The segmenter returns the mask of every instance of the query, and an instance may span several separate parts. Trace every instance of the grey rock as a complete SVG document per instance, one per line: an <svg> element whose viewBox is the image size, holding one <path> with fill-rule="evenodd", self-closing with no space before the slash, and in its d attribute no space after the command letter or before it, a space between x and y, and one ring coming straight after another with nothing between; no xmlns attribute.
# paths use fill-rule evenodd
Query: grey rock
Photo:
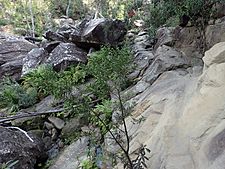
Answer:
<svg viewBox="0 0 225 169"><path fill-rule="evenodd" d="M48 52L43 49L45 48L34 48L36 49L32 49L26 56L23 60L22 76L23 76L30 72L31 71L36 68L46 60L48 55Z"/></svg>
<svg viewBox="0 0 225 169"><path fill-rule="evenodd" d="M53 129L54 128L53 124L52 124L48 122L44 122L44 126L49 130Z"/></svg>
<svg viewBox="0 0 225 169"><path fill-rule="evenodd" d="M60 44L60 41L54 41L50 42L46 41L43 43L42 43L41 47L45 49L43 50L45 50L49 53L51 53L53 50L54 49Z"/></svg>
<svg viewBox="0 0 225 169"><path fill-rule="evenodd" d="M0 78L1 78L6 75L12 77L17 80L19 79L21 75L22 65L22 61L26 54L34 48L37 48L37 46L25 40L20 37L9 36L4 34L0 33Z"/></svg>
<svg viewBox="0 0 225 169"><path fill-rule="evenodd" d="M198 29L194 27L186 27L184 28L176 27L176 29L174 29L173 35L175 39L175 42L174 47L178 50L184 53L187 57L192 58L201 58L203 57L202 52L202 47L201 36L199 33Z"/></svg>
<svg viewBox="0 0 225 169"><path fill-rule="evenodd" d="M76 30L75 28L70 35L70 37L71 41L86 48L87 44L91 44L90 43L98 45L105 44L111 45L113 46L118 45L118 43L122 41L126 33L125 23L119 20L114 20L102 18L99 19L85 20L78 25Z"/></svg>
<svg viewBox="0 0 225 169"><path fill-rule="evenodd" d="M148 68L143 76L143 78L141 79L150 84L154 83L154 82L162 73L166 71L178 69L183 68L185 69L189 67L190 65L190 60L184 55L180 52L168 46L163 45L157 49L155 55L155 59Z"/></svg>
<svg viewBox="0 0 225 169"><path fill-rule="evenodd" d="M174 37L174 29L176 28L172 27L164 27L159 29L158 28L156 35L157 42L154 47L156 49L160 46L165 45L169 46L173 46L175 44L175 40L176 40Z"/></svg>
<svg viewBox="0 0 225 169"><path fill-rule="evenodd" d="M71 169L78 168L79 165L81 161L87 159L87 153L86 153L89 149L88 144L89 146L89 138L87 137L82 137L67 147L65 149L59 156L52 166L49 167L49 169Z"/></svg>
<svg viewBox="0 0 225 169"><path fill-rule="evenodd" d="M53 116L49 117L48 118L48 119L56 128L60 130L64 127L65 123L62 119L55 117L51 117Z"/></svg>
<svg viewBox="0 0 225 169"><path fill-rule="evenodd" d="M6 163L11 160L13 161L17 161L18 159L18 163L14 166L15 168L24 169L33 169L35 164L39 162L38 161L46 159L46 155L44 151L44 145L42 141L36 137L30 134L30 136L34 141L35 142L31 142L25 135L25 134L20 131L12 129L8 129L1 127L0 128L0 163Z"/></svg>
<svg viewBox="0 0 225 169"><path fill-rule="evenodd" d="M68 39L67 39L63 36L58 33L59 32L53 32L55 31L47 30L49 31L45 32L44 37L48 40L53 41L68 42Z"/></svg>
<svg viewBox="0 0 225 169"><path fill-rule="evenodd" d="M48 64L53 65L55 69L59 70L63 70L69 66L76 63L86 63L87 61L87 53L83 50L79 48L74 44L68 43L60 43L50 54L48 58L44 63Z"/></svg>
<svg viewBox="0 0 225 169"><path fill-rule="evenodd" d="M86 125L88 123L87 120L81 117L75 117L77 118L73 118L66 122L65 126L63 128L61 133L62 135L62 137L66 138L71 136L75 134L73 133L80 130L82 126Z"/></svg>
<svg viewBox="0 0 225 169"><path fill-rule="evenodd" d="M206 29L206 39L207 49L208 49L215 45L216 43L223 42L225 41L225 28L224 30L225 25L225 21L224 21L220 23L216 23L215 25L209 25Z"/></svg>

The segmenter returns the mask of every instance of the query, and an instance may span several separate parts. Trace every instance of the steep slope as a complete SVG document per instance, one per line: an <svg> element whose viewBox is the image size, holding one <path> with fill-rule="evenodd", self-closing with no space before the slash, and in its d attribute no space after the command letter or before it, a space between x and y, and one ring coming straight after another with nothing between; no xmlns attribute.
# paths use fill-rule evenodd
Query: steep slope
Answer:
<svg viewBox="0 0 225 169"><path fill-rule="evenodd" d="M178 70L180 69L165 72L149 87L142 93L133 98L137 104L134 109L132 116L137 120L143 118L139 123L133 123L133 118L128 118L127 122L130 134L132 138L131 145L131 154L135 152L142 144L146 145L151 150L150 159L147 163L149 169L224 169L224 159L225 154L224 150L225 140L225 124L224 120L225 116L225 59L225 43L221 42L212 47L205 55L203 59L204 63L204 69L202 73L200 67Z"/></svg>

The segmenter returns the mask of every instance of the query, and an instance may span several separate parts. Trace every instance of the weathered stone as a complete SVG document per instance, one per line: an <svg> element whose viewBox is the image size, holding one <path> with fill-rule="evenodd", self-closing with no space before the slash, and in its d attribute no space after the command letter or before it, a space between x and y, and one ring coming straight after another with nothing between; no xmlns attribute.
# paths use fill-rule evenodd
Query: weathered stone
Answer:
<svg viewBox="0 0 225 169"><path fill-rule="evenodd" d="M190 66L190 60L184 55L180 52L170 47L163 45L156 50L155 55L155 60L153 61L145 72L142 79L143 80L148 83L151 84L164 72L166 71L173 70L181 68L186 68Z"/></svg>
<svg viewBox="0 0 225 169"><path fill-rule="evenodd" d="M30 72L31 71L36 68L46 60L48 55L48 52L43 49L45 48L34 48L36 49L32 49L26 56L23 60L22 76L23 76Z"/></svg>
<svg viewBox="0 0 225 169"><path fill-rule="evenodd" d="M56 32L54 32L50 30L49 30L46 32L45 33L44 37L48 40L53 41L68 42L68 40L63 36Z"/></svg>
<svg viewBox="0 0 225 169"><path fill-rule="evenodd" d="M18 162L14 167L14 168L25 169L33 169L35 165L36 164L42 160L46 159L46 155L44 152L44 145L42 141L36 137L30 134L30 136L33 140L35 142L33 142L22 132L18 130L13 129L9 129L1 127L0 128L0 163L6 163L10 161L10 160L15 161L19 160L18 161Z"/></svg>
<svg viewBox="0 0 225 169"><path fill-rule="evenodd" d="M77 117L75 118L70 119L67 123L66 121L66 123L62 130L62 132L61 132L63 137L66 138L71 136L74 135L74 132L79 131L81 127L87 124L87 120L81 117Z"/></svg>
<svg viewBox="0 0 225 169"><path fill-rule="evenodd" d="M162 168L181 169L223 169L224 165L225 153L224 149L225 141L225 124L224 120L225 96L225 78L224 74L225 70L225 60L220 55L225 47L220 44L213 46L218 48L216 51L210 48L212 58L207 62L208 68L203 70L203 73L199 75L200 71L196 68L190 68L187 70L182 70L178 69L162 73L152 85L143 92L131 99L135 100L137 105L133 109L132 118L128 117L126 121L127 126L131 140L130 143L130 156L135 158L135 153L141 145L145 145L150 149L152 154L148 154L150 158L147 162L147 168L156 169ZM114 147L110 143L109 147ZM112 149L107 150L111 151Z"/></svg>
<svg viewBox="0 0 225 169"><path fill-rule="evenodd" d="M122 41L126 33L125 24L121 21L117 20L113 20L102 18L100 19L84 20L78 27L76 30L74 30L70 36L71 41L75 43L76 44L84 46L91 43L99 45L106 44L114 46L119 44L118 43Z"/></svg>
<svg viewBox="0 0 225 169"><path fill-rule="evenodd" d="M62 119L55 117L50 116L49 118L48 116L48 119L56 128L60 130L61 129L64 127L65 123Z"/></svg>
<svg viewBox="0 0 225 169"><path fill-rule="evenodd" d="M206 31L206 41L207 49L209 49L217 43L222 42L224 42L225 40L225 28L224 30L225 25L225 21L224 21L220 23L216 23L215 25L211 25L207 26Z"/></svg>
<svg viewBox="0 0 225 169"><path fill-rule="evenodd" d="M49 130L53 129L54 128L53 124L52 124L48 122L44 122L44 126Z"/></svg>
<svg viewBox="0 0 225 169"><path fill-rule="evenodd" d="M63 70L72 64L79 63L86 63L87 61L87 53L83 50L79 48L74 44L68 43L60 43L50 54L48 58L44 63L50 64L54 66L55 69L59 70Z"/></svg>
<svg viewBox="0 0 225 169"><path fill-rule="evenodd" d="M187 57L192 58L201 58L204 56L200 53L202 53L202 44L200 34L197 28L193 27L186 27L184 28L176 27L176 29L174 29L173 35L175 39L175 42L174 47L178 50L184 53Z"/></svg>
<svg viewBox="0 0 225 169"><path fill-rule="evenodd" d="M21 55L19 56L18 57L14 59L16 60L10 61L5 63L0 66L0 77L7 76L8 76L15 80L19 80L20 79L23 65L23 59L25 56L26 55Z"/></svg>
<svg viewBox="0 0 225 169"><path fill-rule="evenodd" d="M220 42L222 43L219 43L215 45L209 50L205 52L205 57L204 55L203 60L204 62L206 67L207 67L213 64L216 64L225 62L225 42Z"/></svg>
<svg viewBox="0 0 225 169"><path fill-rule="evenodd" d="M43 47L45 51L46 50L49 54L50 53L60 44L60 41L53 41L51 42L46 42L42 43L42 49Z"/></svg>
<svg viewBox="0 0 225 169"><path fill-rule="evenodd" d="M34 48L37 48L37 46L21 38L7 35L3 34L0 34L0 77L1 79L4 75L8 75L16 79L17 81L20 77L22 68L22 61L26 54Z"/></svg>
<svg viewBox="0 0 225 169"><path fill-rule="evenodd" d="M165 45L169 46L173 46L175 44L174 31L175 28L173 27L165 27L158 29L156 35L157 42L154 47L156 49L160 46Z"/></svg>
<svg viewBox="0 0 225 169"><path fill-rule="evenodd" d="M217 4L213 6L213 9L214 11L212 15L213 18L221 18L225 16L225 3L223 2L219 2L221 3L215 3Z"/></svg>
<svg viewBox="0 0 225 169"><path fill-rule="evenodd" d="M73 169L78 168L81 161L87 159L87 153L85 152L89 151L89 146L88 148L89 142L89 138L87 137L82 137L75 142L70 145L66 148L65 149L59 156L57 160L55 161L53 165L48 168L51 169Z"/></svg>

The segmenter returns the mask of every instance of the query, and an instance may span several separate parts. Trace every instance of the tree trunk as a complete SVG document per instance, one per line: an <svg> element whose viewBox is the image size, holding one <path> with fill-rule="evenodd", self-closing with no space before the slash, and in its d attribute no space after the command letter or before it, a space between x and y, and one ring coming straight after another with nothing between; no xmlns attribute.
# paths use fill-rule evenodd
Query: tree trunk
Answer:
<svg viewBox="0 0 225 169"><path fill-rule="evenodd" d="M32 27L31 34L32 37L35 37L35 31L34 18L32 6L32 0L29 0L29 7L31 18Z"/></svg>

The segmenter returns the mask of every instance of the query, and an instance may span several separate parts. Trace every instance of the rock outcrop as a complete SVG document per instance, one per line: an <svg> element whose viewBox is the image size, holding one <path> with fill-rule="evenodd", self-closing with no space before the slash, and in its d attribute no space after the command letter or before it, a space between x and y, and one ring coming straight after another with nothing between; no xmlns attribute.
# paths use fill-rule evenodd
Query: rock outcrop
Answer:
<svg viewBox="0 0 225 169"><path fill-rule="evenodd" d="M200 67L196 67L185 69L172 70L162 73L152 85L148 87L141 93L131 99L136 102L131 118L126 119L130 135L132 136L130 154L135 153L141 144L146 145L151 150L150 159L147 163L149 169L160 169L164 168L169 169L223 169L225 161L225 153L224 148L225 138L224 134L225 128L224 120L225 116L224 110L225 110L225 60L225 42L214 45L210 50L206 52L203 58L205 66L202 72ZM142 118L143 120L135 122ZM118 164L117 168L120 168Z"/></svg>
<svg viewBox="0 0 225 169"><path fill-rule="evenodd" d="M87 63L87 53L91 48L95 48L99 49L101 45L117 46L123 40L126 33L125 23L121 21L109 19L102 18L98 19L83 20L83 21L72 26L73 22L62 25L58 30L54 31L50 30L46 32L44 36L47 40L47 41L40 42L39 47L25 40L27 38L11 36L1 33L0 36L0 79L4 76L9 76L18 81L22 75L23 76L41 64L49 64L53 66L57 71L65 70L68 66L79 63Z"/></svg>

